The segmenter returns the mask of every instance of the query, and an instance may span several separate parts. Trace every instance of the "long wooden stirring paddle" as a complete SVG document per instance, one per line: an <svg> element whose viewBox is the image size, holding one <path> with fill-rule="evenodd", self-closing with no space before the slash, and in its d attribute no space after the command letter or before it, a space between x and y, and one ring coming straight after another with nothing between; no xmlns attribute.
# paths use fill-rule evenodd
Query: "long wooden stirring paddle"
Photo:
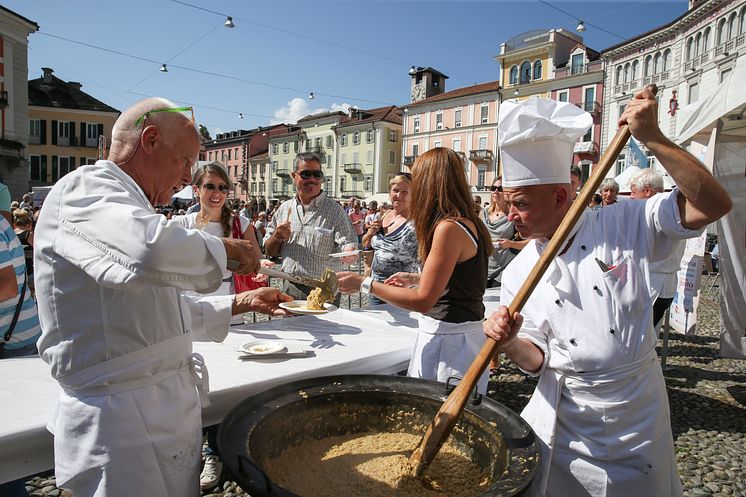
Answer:
<svg viewBox="0 0 746 497"><path fill-rule="evenodd" d="M623 149L631 135L627 125L623 125L619 128L590 177L551 239L548 245L509 306L510 316L521 311L526 302L588 204L592 196ZM411 455L409 461L415 476L419 478L432 461L452 431L475 385L498 348L498 343L491 339L488 338L460 382L446 400L429 426L419 445ZM658 88L654 85L648 87L655 95Z"/></svg>

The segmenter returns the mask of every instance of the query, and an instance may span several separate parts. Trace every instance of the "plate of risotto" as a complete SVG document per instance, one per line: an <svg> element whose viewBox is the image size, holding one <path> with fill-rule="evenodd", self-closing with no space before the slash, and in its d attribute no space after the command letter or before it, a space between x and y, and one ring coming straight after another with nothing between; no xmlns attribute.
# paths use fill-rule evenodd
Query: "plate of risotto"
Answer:
<svg viewBox="0 0 746 497"><path fill-rule="evenodd" d="M324 314L338 309L335 305L325 302L321 304L307 300L297 300L293 301L280 303L278 306L294 314Z"/></svg>

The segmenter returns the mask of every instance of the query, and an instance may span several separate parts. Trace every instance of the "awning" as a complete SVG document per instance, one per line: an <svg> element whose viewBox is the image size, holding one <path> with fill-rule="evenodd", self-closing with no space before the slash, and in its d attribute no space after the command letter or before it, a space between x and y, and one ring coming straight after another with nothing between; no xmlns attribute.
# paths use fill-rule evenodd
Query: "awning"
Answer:
<svg viewBox="0 0 746 497"><path fill-rule="evenodd" d="M192 200L194 197L193 190L191 185L187 185L187 186L177 193L172 196L172 199L188 200Z"/></svg>
<svg viewBox="0 0 746 497"><path fill-rule="evenodd" d="M744 113L746 106L746 57L739 57L728 78L718 86L716 91L707 98L681 108L677 117L677 131L675 141L680 144L684 143L698 133L709 133L715 126L718 120L722 119L724 124L720 137L733 136L746 137L746 120Z"/></svg>

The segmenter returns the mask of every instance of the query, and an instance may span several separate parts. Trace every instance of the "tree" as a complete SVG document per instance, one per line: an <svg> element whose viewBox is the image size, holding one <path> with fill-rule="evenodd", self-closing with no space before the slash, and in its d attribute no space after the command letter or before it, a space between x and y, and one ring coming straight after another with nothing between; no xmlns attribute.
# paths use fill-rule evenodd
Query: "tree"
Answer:
<svg viewBox="0 0 746 497"><path fill-rule="evenodd" d="M203 139L204 140L211 140L211 137L208 130L206 126L205 126L201 124L199 126L199 131L200 135Z"/></svg>

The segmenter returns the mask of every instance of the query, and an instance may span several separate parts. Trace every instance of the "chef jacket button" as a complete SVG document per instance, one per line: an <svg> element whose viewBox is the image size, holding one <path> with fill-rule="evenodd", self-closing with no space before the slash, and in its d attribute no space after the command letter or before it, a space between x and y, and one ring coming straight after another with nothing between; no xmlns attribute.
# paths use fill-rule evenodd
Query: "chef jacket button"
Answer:
<svg viewBox="0 0 746 497"><path fill-rule="evenodd" d="M586 245L581 245L581 249L584 250L586 250Z"/></svg>
<svg viewBox="0 0 746 497"><path fill-rule="evenodd" d="M559 306L561 303L560 299L556 299L558 300L555 300L555 304Z"/></svg>
<svg viewBox="0 0 746 497"><path fill-rule="evenodd" d="M573 345L577 345L577 343L575 339L573 338L568 341Z"/></svg>
<svg viewBox="0 0 746 497"><path fill-rule="evenodd" d="M593 289L596 291L600 290L599 289L597 285L594 285Z"/></svg>
<svg viewBox="0 0 746 497"><path fill-rule="evenodd" d="M613 328L609 330L612 335L613 333L614 335L615 331Z"/></svg>

